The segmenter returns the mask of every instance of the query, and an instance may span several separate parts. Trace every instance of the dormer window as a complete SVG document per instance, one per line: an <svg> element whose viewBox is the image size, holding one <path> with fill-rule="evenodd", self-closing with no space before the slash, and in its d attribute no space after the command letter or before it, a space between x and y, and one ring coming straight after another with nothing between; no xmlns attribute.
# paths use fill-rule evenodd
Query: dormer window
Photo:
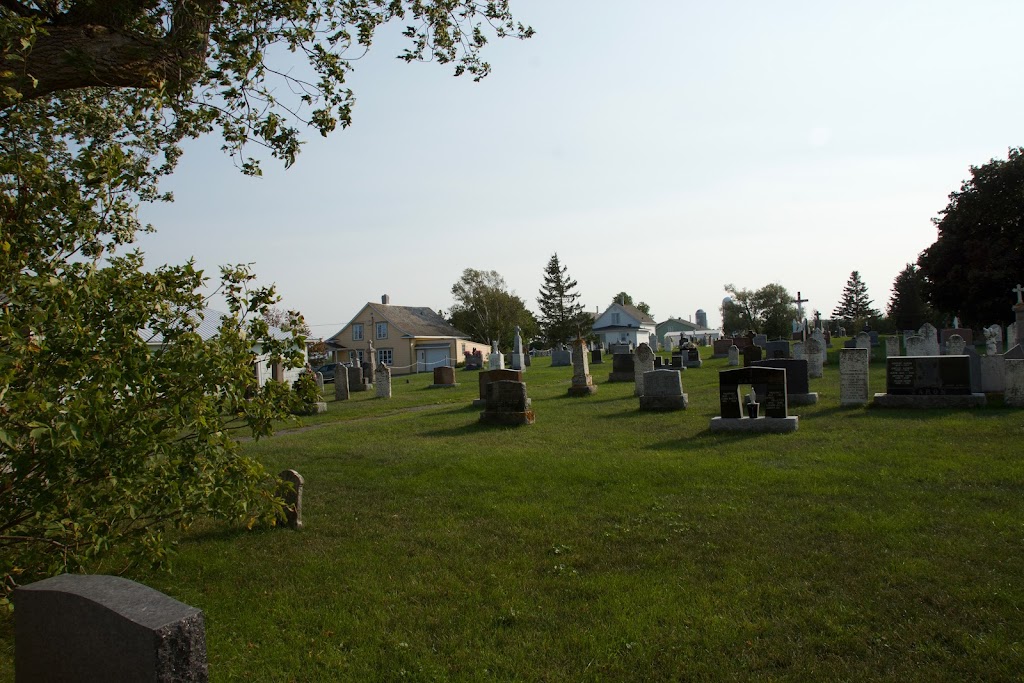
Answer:
<svg viewBox="0 0 1024 683"><path fill-rule="evenodd" d="M612 324L615 325L619 325L620 323L620 313L614 312L616 313L612 313Z"/></svg>

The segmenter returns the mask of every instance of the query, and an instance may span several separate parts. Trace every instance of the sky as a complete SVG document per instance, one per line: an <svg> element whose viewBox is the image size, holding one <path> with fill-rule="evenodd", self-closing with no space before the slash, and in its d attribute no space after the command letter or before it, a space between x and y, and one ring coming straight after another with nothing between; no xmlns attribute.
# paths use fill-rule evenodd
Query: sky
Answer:
<svg viewBox="0 0 1024 683"><path fill-rule="evenodd" d="M453 77L451 67L396 60L404 44L395 27L381 35L349 79L357 99L353 126L324 138L310 130L297 162L289 170L268 159L261 179L243 176L213 135L190 143L176 173L163 184L177 198L173 204L146 206L141 216L158 230L138 240L150 266L193 259L212 277L221 264L251 263L261 284L275 283L285 308L301 310L316 337L333 335L367 303L388 294L392 304L449 309L452 286L466 268L497 271L535 313L545 266L556 252L589 310L604 310L621 290L648 304L656 321L707 311L710 326L718 326L725 284L753 290L776 281L829 318L852 271L859 271L876 308L885 310L895 276L937 238L933 221L971 170L1024 142L1022 71L1024 4L1016 0L797 1L708 3L685 0L629 3L607 0L511 0L514 17L537 30L532 40L492 40L483 53L494 72L480 83Z"/></svg>

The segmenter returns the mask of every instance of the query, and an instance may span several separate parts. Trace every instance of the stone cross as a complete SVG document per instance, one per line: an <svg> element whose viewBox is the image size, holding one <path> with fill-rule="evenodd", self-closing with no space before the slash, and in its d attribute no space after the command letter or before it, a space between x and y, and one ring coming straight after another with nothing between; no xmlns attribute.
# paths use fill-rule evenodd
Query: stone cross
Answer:
<svg viewBox="0 0 1024 683"><path fill-rule="evenodd" d="M803 311L802 304L810 301L801 297L801 293L802 292L798 291L797 298L791 302L796 304L798 309L798 316L802 321L803 317Z"/></svg>
<svg viewBox="0 0 1024 683"><path fill-rule="evenodd" d="M1016 293L1018 297L1018 304L1024 304L1024 299L1022 299L1022 295L1024 295L1024 286L1018 284L1012 291Z"/></svg>

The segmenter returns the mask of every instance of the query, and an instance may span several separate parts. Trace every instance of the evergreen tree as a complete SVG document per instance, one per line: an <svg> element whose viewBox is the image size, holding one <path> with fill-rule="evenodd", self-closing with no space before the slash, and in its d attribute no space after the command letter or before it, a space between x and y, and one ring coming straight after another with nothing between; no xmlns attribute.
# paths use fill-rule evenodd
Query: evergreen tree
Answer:
<svg viewBox="0 0 1024 683"><path fill-rule="evenodd" d="M844 288L841 300L832 313L832 317L853 323L878 315L878 311L871 307L872 300L868 298L867 288L861 279L858 271L853 271L850 276Z"/></svg>
<svg viewBox="0 0 1024 683"><path fill-rule="evenodd" d="M560 264L556 252L548 262L544 274L544 283L540 290L537 301L541 312L539 320L542 335L549 345L566 343L576 338L577 334L587 335L592 325L592 319L583 310L578 300L580 296L575 290L578 283L567 275L567 267Z"/></svg>
<svg viewBox="0 0 1024 683"><path fill-rule="evenodd" d="M914 264L909 264L898 274L894 281L892 295L888 305L887 312L894 325L896 330L915 329L933 317L931 309L924 300L923 296L922 277L920 269Z"/></svg>

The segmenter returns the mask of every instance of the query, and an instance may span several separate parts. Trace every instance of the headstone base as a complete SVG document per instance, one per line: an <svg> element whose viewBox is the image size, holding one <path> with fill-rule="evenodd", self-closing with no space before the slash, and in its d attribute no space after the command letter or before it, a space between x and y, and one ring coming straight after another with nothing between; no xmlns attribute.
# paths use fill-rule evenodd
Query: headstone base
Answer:
<svg viewBox="0 0 1024 683"><path fill-rule="evenodd" d="M684 364L686 368L701 368L703 363L700 359L696 361L686 361Z"/></svg>
<svg viewBox="0 0 1024 683"><path fill-rule="evenodd" d="M450 384L431 384L426 388L454 388L460 385L457 383Z"/></svg>
<svg viewBox="0 0 1024 683"><path fill-rule="evenodd" d="M932 409L939 408L970 408L983 407L987 405L987 397L982 393L951 395L909 395L876 393L872 404L877 407L890 408Z"/></svg>
<svg viewBox="0 0 1024 683"><path fill-rule="evenodd" d="M535 420L534 412L530 409L522 412L512 412L484 411L480 413L479 422L486 424L504 426L514 426L534 424Z"/></svg>
<svg viewBox="0 0 1024 683"><path fill-rule="evenodd" d="M641 396L639 399L640 410L656 412L685 410L688 406L688 395L684 393L680 396L654 397L656 396Z"/></svg>
<svg viewBox="0 0 1024 683"><path fill-rule="evenodd" d="M613 372L609 374L608 383L619 382L635 382L635 372Z"/></svg>
<svg viewBox="0 0 1024 683"><path fill-rule="evenodd" d="M709 429L713 432L736 432L759 433L786 433L796 431L798 427L799 416L790 416L783 418L731 418L713 417L710 422Z"/></svg>
<svg viewBox="0 0 1024 683"><path fill-rule="evenodd" d="M350 387L350 392L360 392L367 391L373 388L373 385L371 384L360 383Z"/></svg>
<svg viewBox="0 0 1024 683"><path fill-rule="evenodd" d="M590 384L586 385L574 385L570 386L567 392L569 396L588 396L596 393L598 389L596 385Z"/></svg>
<svg viewBox="0 0 1024 683"><path fill-rule="evenodd" d="M716 353L711 356L712 359L717 359L726 358L728 357L728 353Z"/></svg>
<svg viewBox="0 0 1024 683"><path fill-rule="evenodd" d="M818 392L809 392L811 393L799 394L787 394L787 402L789 406L795 406L814 405L818 403Z"/></svg>

